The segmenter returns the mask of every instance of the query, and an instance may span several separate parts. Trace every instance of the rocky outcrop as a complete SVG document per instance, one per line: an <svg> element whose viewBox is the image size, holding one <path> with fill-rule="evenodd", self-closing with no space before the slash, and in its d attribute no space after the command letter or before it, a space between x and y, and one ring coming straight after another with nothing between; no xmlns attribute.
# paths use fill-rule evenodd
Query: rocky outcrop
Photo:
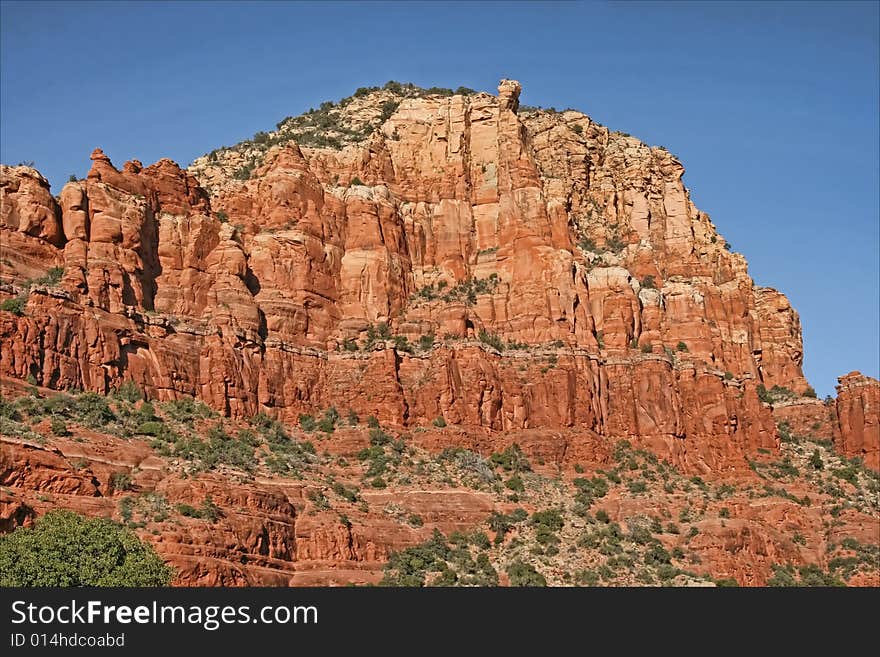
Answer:
<svg viewBox="0 0 880 657"><path fill-rule="evenodd" d="M880 471L880 381L863 375L858 372L852 372L839 378L837 405L837 419L839 430L835 437L835 445L838 451L845 456L862 458L867 466Z"/></svg>
<svg viewBox="0 0 880 657"><path fill-rule="evenodd" d="M167 159L145 168L135 160L117 170L98 148L88 178L65 186L57 203L33 169L3 167L2 238L17 253L3 260L4 293L28 296L23 316L0 311L0 375L35 378L41 385L106 392L130 378L157 400L193 394L229 416L244 417L263 411L286 420L336 404L399 426L425 425L439 416L472 432L537 429L574 430L639 441L685 467L699 471L745 466L744 453L777 445L773 417L755 396L758 384L805 390L799 320L783 294L753 285L743 256L729 252L706 214L695 208L682 181L684 169L673 155L597 124L580 112L527 111L519 107L520 84L505 79L496 98L488 94L413 96L385 90L356 97L333 113L337 132L349 130L340 121L376 130L340 149L284 141L288 122L257 144L184 171ZM59 288L22 285L25 280L59 265L66 269ZM244 174L219 167L220 160L247 166ZM210 199L196 176L215 191Z"/></svg>

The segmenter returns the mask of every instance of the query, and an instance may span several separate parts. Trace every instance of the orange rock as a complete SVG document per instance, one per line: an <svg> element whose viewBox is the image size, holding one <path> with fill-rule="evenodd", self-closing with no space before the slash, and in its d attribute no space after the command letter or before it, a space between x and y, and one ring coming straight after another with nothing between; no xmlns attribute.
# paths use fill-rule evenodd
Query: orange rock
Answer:
<svg viewBox="0 0 880 657"><path fill-rule="evenodd" d="M865 464L875 470L880 470L880 381L855 371L839 378L838 393L836 408L839 432L835 437L835 446L838 452L850 457L858 457L864 459Z"/></svg>
<svg viewBox="0 0 880 657"><path fill-rule="evenodd" d="M225 414L239 418L263 411L290 420L335 404L398 426L426 425L439 415L475 435L526 430L566 431L583 436L628 437L695 471L742 468L749 451L776 446L773 418L754 392L758 384L805 390L799 317L781 293L753 285L743 256L727 252L708 216L695 208L682 181L684 167L669 153L598 125L579 112L525 111L518 107L520 83L503 80L497 98L486 94L398 98L390 91L377 92L381 109L360 98L336 112L357 126L369 115L385 121L368 137L343 149L300 147L296 143L225 151L230 166L254 169L246 181L204 158L188 172L166 158L146 167L134 159L119 170L96 148L87 181L66 184L57 205L40 174L23 167L3 167L2 239L17 251L2 264L3 295L19 293L18 284L62 263L66 270L59 289L31 289L24 318L0 313L0 374L22 378L32 375L42 384L105 392L130 378L159 400L194 394ZM438 346L411 354L388 339L355 354L341 348L381 321L411 343L432 334ZM489 342L527 347L502 351L478 341ZM199 175L215 191L211 198L199 185ZM846 430L861 437L854 418ZM389 117L384 106L399 103Z"/></svg>

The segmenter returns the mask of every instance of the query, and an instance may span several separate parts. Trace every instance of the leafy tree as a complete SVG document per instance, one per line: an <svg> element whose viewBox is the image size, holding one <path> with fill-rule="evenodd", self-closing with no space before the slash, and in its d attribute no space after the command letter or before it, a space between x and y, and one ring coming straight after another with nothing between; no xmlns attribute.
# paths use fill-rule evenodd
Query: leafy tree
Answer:
<svg viewBox="0 0 880 657"><path fill-rule="evenodd" d="M13 532L0 537L0 586L168 586L174 571L162 561L149 544L143 542L131 531L111 520L98 518L87 518L70 511L63 510L49 512L38 520L32 528L19 527Z"/></svg>

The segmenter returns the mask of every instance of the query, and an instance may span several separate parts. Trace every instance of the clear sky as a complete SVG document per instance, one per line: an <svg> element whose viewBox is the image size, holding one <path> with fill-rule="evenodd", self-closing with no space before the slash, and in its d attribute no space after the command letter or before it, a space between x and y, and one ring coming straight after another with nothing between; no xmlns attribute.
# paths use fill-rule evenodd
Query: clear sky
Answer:
<svg viewBox="0 0 880 657"><path fill-rule="evenodd" d="M494 92L501 76L521 80L524 104L580 109L601 123L669 149L683 161L693 200L747 259L755 282L784 290L802 316L806 374L821 396L832 392L838 376L856 368L877 378L880 367L880 214L878 148L880 6L877 2L683 3L369 2L365 3L101 2L3 2L0 156L5 164L33 160L57 192L70 174L86 175L91 149L100 145L117 165L134 157L147 164L167 156L185 165L203 153L273 127L282 118L351 94L359 86L380 85L390 79L426 86L467 87Z"/></svg>

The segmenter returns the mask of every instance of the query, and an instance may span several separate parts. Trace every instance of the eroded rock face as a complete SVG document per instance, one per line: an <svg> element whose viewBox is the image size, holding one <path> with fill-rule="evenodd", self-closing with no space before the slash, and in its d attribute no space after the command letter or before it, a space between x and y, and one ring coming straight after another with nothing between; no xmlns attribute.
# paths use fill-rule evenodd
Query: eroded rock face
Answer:
<svg viewBox="0 0 880 657"><path fill-rule="evenodd" d="M145 168L135 160L118 169L96 148L87 180L66 184L56 203L39 173L23 167L2 168L2 241L14 255L1 261L5 294L17 294L23 281L59 265L66 269L59 289L32 288L23 316L0 312L0 375L33 378L44 386L107 392L127 378L136 381L150 397L164 400L193 394L225 414L241 418L263 411L287 420L336 404L399 426L424 425L440 415L470 431L569 429L638 441L694 471L742 467L746 451L776 446L774 419L755 394L757 384L805 390L799 319L782 293L753 285L743 256L728 252L707 215L695 208L681 179L685 169L670 153L598 125L579 112L526 111L518 107L519 83L504 80L496 97L485 94L403 98L386 117L387 92L377 92L383 123L366 140L338 150L283 143L265 148L247 180L239 180L215 166L194 166L191 174L167 159ZM368 340L368 329L384 321L397 339ZM414 343L422 336L434 336L435 346L410 350L401 340ZM212 198L200 187L196 173L215 190ZM361 98L351 106L372 117Z"/></svg>
<svg viewBox="0 0 880 657"><path fill-rule="evenodd" d="M837 416L839 432L835 437L835 443L839 452L845 455L864 459L866 465L876 470L880 470L880 381L863 375L858 372L852 372L838 379Z"/></svg>

